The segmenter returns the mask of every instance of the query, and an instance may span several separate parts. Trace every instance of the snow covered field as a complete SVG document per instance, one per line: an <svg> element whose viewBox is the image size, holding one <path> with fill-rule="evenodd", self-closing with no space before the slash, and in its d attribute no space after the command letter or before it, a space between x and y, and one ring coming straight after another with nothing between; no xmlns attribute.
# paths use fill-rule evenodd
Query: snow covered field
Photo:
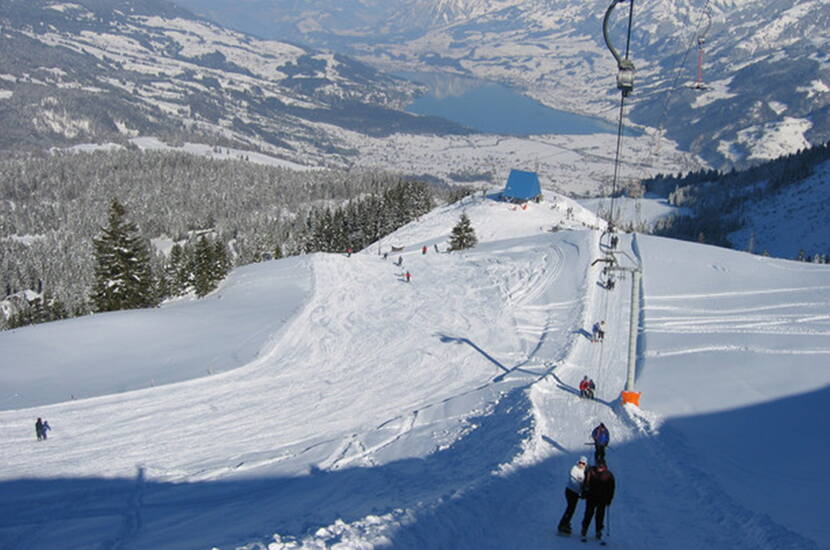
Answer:
<svg viewBox="0 0 830 550"><path fill-rule="evenodd" d="M642 409L618 403L625 376L630 279L620 279L611 293L600 286L600 219L562 196L521 209L478 195L436 210L353 257L319 254L237 268L219 290L203 301L174 303L156 310L110 313L0 333L0 457L0 548L143 549L513 549L568 548L581 543L555 536L568 468L587 448L590 429L602 420L612 430L608 461L618 480L618 493L610 512L608 533L612 546L630 549L823 549L830 531L823 519L823 500L830 482L810 473L829 456L821 422L827 415L830 345L830 269L671 240L623 234L620 248L642 261L644 271L638 377ZM465 210L481 242L471 251L446 253L448 234ZM586 373L599 383L596 401L580 401L574 387ZM598 318L609 323L605 344L590 343L587 331ZM35 442L32 426L39 415L54 427L47 442ZM377 252L404 246L385 260Z"/></svg>

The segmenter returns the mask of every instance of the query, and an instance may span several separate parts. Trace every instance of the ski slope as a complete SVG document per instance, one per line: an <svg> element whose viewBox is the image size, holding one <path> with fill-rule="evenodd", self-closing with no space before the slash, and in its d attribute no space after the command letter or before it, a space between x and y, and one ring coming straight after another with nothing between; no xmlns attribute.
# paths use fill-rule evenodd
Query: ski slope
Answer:
<svg viewBox="0 0 830 550"><path fill-rule="evenodd" d="M644 271L637 386L643 393L641 408L620 405L628 347L630 279L621 278L611 293L600 286L600 219L562 196L522 209L478 195L438 209L352 257L318 254L237 268L216 292L202 301L179 301L155 310L103 314L0 333L0 453L0 549L146 549L531 549L579 547L578 539L555 537L568 469L579 455L588 454L589 431L602 420L612 432L608 458L619 491L610 512L608 534L613 547L636 549L821 549L830 534L820 518L828 482L810 475L809 465L828 456L821 423L827 415L830 344L830 269L653 237L622 235L619 248L642 263ZM447 253L447 238L463 210L470 218L481 243L472 250ZM586 373L598 382L597 400L579 400L575 387ZM40 415L54 427L47 442L35 442L32 425ZM590 325L602 318L608 323L605 343L590 342ZM378 252L403 247L385 259Z"/></svg>

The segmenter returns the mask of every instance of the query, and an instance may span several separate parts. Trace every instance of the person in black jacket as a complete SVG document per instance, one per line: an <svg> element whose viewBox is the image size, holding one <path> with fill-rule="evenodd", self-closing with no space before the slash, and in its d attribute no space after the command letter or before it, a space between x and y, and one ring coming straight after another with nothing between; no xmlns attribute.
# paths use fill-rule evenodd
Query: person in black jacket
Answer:
<svg viewBox="0 0 830 550"><path fill-rule="evenodd" d="M594 466L590 467L586 473L583 488L583 493L586 499L585 513L582 523L581 536L585 538L592 519L596 515L596 538L601 540L604 527L605 512L606 507L610 506L614 496L615 488L615 478L603 460L599 462Z"/></svg>

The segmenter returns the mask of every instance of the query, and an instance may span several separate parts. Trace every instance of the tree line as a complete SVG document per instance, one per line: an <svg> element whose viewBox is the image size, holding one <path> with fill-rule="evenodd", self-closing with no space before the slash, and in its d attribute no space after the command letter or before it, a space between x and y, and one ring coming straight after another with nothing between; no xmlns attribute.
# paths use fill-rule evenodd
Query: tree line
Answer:
<svg viewBox="0 0 830 550"><path fill-rule="evenodd" d="M148 307L171 297L191 293L200 297L210 292L232 266L304 252L358 250L431 209L437 200L454 200L460 190L442 188L378 170L345 171L329 170L296 171L238 161L217 161L183 153L120 151L42 155L18 155L0 160L0 272L3 276L6 300L17 313L4 322L0 317L0 328L104 311L113 286L127 292L127 282L117 281L111 264L142 266L128 276L147 284L126 307ZM117 257L116 250L132 250L133 261ZM158 242L176 243L163 254ZM130 239L115 247L116 236Z"/></svg>
<svg viewBox="0 0 830 550"><path fill-rule="evenodd" d="M746 225L746 211L752 204L775 194L788 187L801 183L812 175L817 166L830 160L830 142L821 144L766 162L745 170L724 172L713 170L702 170L685 174L669 175L660 174L642 182L647 192L666 197L670 205L687 209L687 214L673 216L659 221L653 229L654 234L686 240L702 242L732 248L728 235ZM808 261L825 258L830 248L829 241L824 251L800 251L794 258Z"/></svg>

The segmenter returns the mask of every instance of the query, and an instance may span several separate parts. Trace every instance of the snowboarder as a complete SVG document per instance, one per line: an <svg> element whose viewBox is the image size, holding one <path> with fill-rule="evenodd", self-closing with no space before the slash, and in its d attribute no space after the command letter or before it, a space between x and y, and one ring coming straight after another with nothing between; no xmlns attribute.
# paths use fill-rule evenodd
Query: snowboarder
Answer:
<svg viewBox="0 0 830 550"><path fill-rule="evenodd" d="M605 328L605 322L604 320L594 324L592 328L592 342L601 342L604 340Z"/></svg>
<svg viewBox="0 0 830 550"><path fill-rule="evenodd" d="M411 273L408 271L406 271L405 274L405 279L407 283L410 282L411 277Z"/></svg>
<svg viewBox="0 0 830 550"><path fill-rule="evenodd" d="M607 507L611 505L615 490L615 480L613 475L607 467L604 461L598 461L596 465L587 470L583 486L583 490L586 500L585 514L582 523L581 531L582 541L586 541L587 534L592 518L596 515L595 529L596 539L601 540L604 527L605 512Z"/></svg>
<svg viewBox="0 0 830 550"><path fill-rule="evenodd" d="M598 464L605 461L605 449L608 445L610 441L610 435L606 426L601 422L592 432L591 436L593 440L595 448L595 463Z"/></svg>
<svg viewBox="0 0 830 550"><path fill-rule="evenodd" d="M42 440L44 437L43 427L43 423L42 419L38 416L35 426L37 440Z"/></svg>
<svg viewBox="0 0 830 550"><path fill-rule="evenodd" d="M566 509L558 525L558 533L564 535L570 535L572 531L571 520L576 510L577 505L582 492L583 483L585 478L585 471L587 464L587 457L581 456L576 464L571 468L568 483L565 489Z"/></svg>

